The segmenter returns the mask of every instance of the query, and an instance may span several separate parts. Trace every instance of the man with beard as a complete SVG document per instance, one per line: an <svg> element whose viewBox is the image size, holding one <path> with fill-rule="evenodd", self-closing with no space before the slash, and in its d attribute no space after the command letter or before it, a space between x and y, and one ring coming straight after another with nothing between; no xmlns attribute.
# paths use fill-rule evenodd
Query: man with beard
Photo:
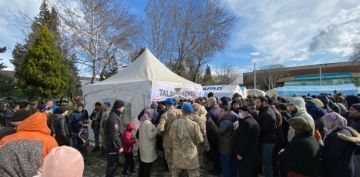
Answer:
<svg viewBox="0 0 360 177"><path fill-rule="evenodd" d="M261 152L262 160L264 171L264 176L267 177L274 177L272 162L273 151L275 147L277 141L276 132L276 117L274 111L270 108L268 104L268 100L265 97L261 96L256 99L256 109L260 111L259 112L258 120L260 128L260 134Z"/></svg>

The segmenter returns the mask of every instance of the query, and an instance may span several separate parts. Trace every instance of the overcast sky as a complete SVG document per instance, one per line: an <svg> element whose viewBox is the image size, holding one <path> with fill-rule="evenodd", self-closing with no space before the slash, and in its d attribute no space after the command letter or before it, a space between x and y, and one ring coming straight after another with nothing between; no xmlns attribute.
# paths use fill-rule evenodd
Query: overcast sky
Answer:
<svg viewBox="0 0 360 177"><path fill-rule="evenodd" d="M281 64L289 66L346 61L351 54L353 45L360 42L360 0L261 0L226 0L229 6L237 17L238 22L235 28L227 49L213 57L211 63L211 67L218 67L222 65L234 65L240 72L252 70L252 63L256 62L259 68L269 64ZM12 14L21 11L33 16L37 15L41 0L12 0L12 1L0 0L0 46L6 46L8 49L7 53L0 56L8 67L10 69L14 67L8 62L15 44L24 40L24 35L23 28L19 27L25 24L19 24L19 20L14 18ZM143 17L147 0L126 0L125 3L136 15Z"/></svg>

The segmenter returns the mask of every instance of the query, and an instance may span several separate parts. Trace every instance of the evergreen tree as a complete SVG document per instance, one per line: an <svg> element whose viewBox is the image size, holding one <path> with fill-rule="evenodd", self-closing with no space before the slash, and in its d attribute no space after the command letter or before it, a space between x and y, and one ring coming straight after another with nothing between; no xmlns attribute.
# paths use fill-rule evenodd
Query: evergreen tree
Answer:
<svg viewBox="0 0 360 177"><path fill-rule="evenodd" d="M214 81L211 73L211 69L209 65L207 65L203 79L203 85L210 85L214 84Z"/></svg>
<svg viewBox="0 0 360 177"><path fill-rule="evenodd" d="M0 53L2 53L6 52L6 47L0 47ZM3 69L7 67L2 63L0 63L0 69ZM1 59L0 59L1 61L3 60Z"/></svg>
<svg viewBox="0 0 360 177"><path fill-rule="evenodd" d="M14 65L15 75L16 78L18 76L20 67L24 59L25 55L27 51L27 46L23 44L17 42L12 53L13 59L9 61Z"/></svg>
<svg viewBox="0 0 360 177"><path fill-rule="evenodd" d="M14 80L6 75L0 74L0 95L3 96L9 96L14 87ZM0 53L2 53L6 52L6 47L0 47ZM7 67L2 63L0 63L0 69L3 69ZM1 58L0 60L2 60Z"/></svg>
<svg viewBox="0 0 360 177"><path fill-rule="evenodd" d="M69 86L69 78L67 77L69 69L63 63L65 62L54 42L54 38L48 29L47 25L43 25L34 35L34 39L28 46L28 50L20 67L18 79L18 83L20 87L29 97L33 97L38 96L45 98L50 98L60 96Z"/></svg>
<svg viewBox="0 0 360 177"><path fill-rule="evenodd" d="M69 82L68 97L69 95L70 99L74 99L72 98L77 95L81 95L81 89L80 91L81 85L78 72L79 72L76 66L77 60L78 60L76 55L71 55L73 56L66 60L67 61L67 65L69 69L68 78L69 76Z"/></svg>

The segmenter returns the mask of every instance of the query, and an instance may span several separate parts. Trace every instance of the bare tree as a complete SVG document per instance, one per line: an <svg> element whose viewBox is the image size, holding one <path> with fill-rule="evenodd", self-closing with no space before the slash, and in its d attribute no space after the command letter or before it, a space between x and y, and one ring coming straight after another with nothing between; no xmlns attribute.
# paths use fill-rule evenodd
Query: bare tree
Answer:
<svg viewBox="0 0 360 177"><path fill-rule="evenodd" d="M280 74L280 73L281 68L284 68L284 66L280 64L273 64L275 65L271 65L265 66L261 69L264 70L259 72L264 72L263 76L263 81L265 84L268 90L270 90L277 87L277 82L279 78Z"/></svg>
<svg viewBox="0 0 360 177"><path fill-rule="evenodd" d="M233 27L235 23L235 17L227 7L218 0L206 0L202 1L194 0L150 0L146 8L146 10L148 33L146 34L147 44L162 61L166 63L178 74L194 81L199 78L201 67L210 61L210 57L225 48L229 39Z"/></svg>
<svg viewBox="0 0 360 177"><path fill-rule="evenodd" d="M358 43L354 45L353 53L350 58L350 61L360 61L360 43Z"/></svg>
<svg viewBox="0 0 360 177"><path fill-rule="evenodd" d="M92 75L92 79L91 83L94 83L98 74L102 79L109 73L108 70L112 70L114 64L121 66L129 61L127 57L132 49L132 42L138 35L137 25L135 16L130 13L128 9L121 2L114 0L77 0L73 1L63 0L58 0L59 5L55 5L60 9L60 14L62 25L62 31L64 38L68 45L71 52L77 54L78 58L78 63L86 66L90 68Z"/></svg>
<svg viewBox="0 0 360 177"><path fill-rule="evenodd" d="M239 73L235 70L235 68L228 64L224 64L219 68L218 68L215 77L214 75L215 80L214 78L216 84L224 85L228 85L235 81L237 77L240 77Z"/></svg>

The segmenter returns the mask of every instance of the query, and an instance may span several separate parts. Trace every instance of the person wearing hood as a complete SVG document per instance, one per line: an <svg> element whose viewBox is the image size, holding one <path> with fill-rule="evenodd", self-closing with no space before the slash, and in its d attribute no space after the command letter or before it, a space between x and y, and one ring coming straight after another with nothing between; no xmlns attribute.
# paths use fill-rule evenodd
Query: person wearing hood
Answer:
<svg viewBox="0 0 360 177"><path fill-rule="evenodd" d="M140 163L138 177L150 177L151 175L151 170L153 162L155 161L157 157L156 150L156 129L154 125L152 124L151 119L152 121L153 110L148 108L144 112L140 121L139 134L139 141L140 159Z"/></svg>
<svg viewBox="0 0 360 177"><path fill-rule="evenodd" d="M324 171L324 176L329 177L340 177L338 176L347 177L354 177L355 170L354 161L354 151L356 147L353 143L339 139L338 134L339 133L349 136L353 136L352 135L351 131L346 127L347 123L346 119L337 113L333 112L327 113L324 117L326 126L329 131L325 138L323 151L322 156L322 163Z"/></svg>
<svg viewBox="0 0 360 177"><path fill-rule="evenodd" d="M124 175L130 175L130 173L134 173L135 171L134 172L135 165L133 153L133 146L137 141L137 139L136 138L132 136L132 133L135 129L135 123L133 122L131 122L126 125L126 128L122 135L121 142L123 146L123 153L125 157L125 162L124 167L122 173Z"/></svg>
<svg viewBox="0 0 360 177"><path fill-rule="evenodd" d="M194 110L193 121L197 123L198 123L199 126L202 134L203 135L204 143L198 145L198 150L200 165L201 167L205 167L205 153L209 151L210 150L210 146L207 138L206 127L206 115L207 111L206 111L205 107L197 103L195 103L193 104Z"/></svg>
<svg viewBox="0 0 360 177"><path fill-rule="evenodd" d="M188 174L188 177L200 177L199 168L200 167L197 148L197 145L203 142L203 136L199 126L196 122L192 121L193 106L188 102L184 102L182 109L182 116L178 119L174 120L173 124L171 125L170 134L170 147L172 152L173 158L173 169L171 173L171 177L179 177L182 171L182 170L186 170Z"/></svg>
<svg viewBox="0 0 360 177"><path fill-rule="evenodd" d="M16 130L17 126L27 118L31 116L31 112L27 110L20 110L14 113L14 114L7 125L5 127L1 128L0 129L0 139L1 139L6 136L12 134L16 132Z"/></svg>
<svg viewBox="0 0 360 177"><path fill-rule="evenodd" d="M52 149L49 154L45 157L43 164L43 171L42 171L40 176L38 177L65 177L63 176L70 177L81 177L83 176L84 166L84 161L82 156L80 152L75 149L71 147L65 146L60 146L62 147L57 147Z"/></svg>
<svg viewBox="0 0 360 177"><path fill-rule="evenodd" d="M122 131L121 133L120 127L122 123L120 117L124 110L125 103L121 100L116 100L113 105L113 107L109 115L109 117L106 123L105 129L105 134L107 134L107 144L106 149L108 154L107 155L106 177L114 177L117 169L119 165L119 154L123 152L123 150L121 142L121 137Z"/></svg>
<svg viewBox="0 0 360 177"><path fill-rule="evenodd" d="M50 135L51 132L47 125L47 117L45 113L43 112L36 112L26 119L20 123L17 127L16 133L6 136L0 140L0 145L2 145L8 142L18 140L33 140L40 141L43 143L43 147L42 156L43 158L49 153L51 149L58 146L57 142L56 142L55 138Z"/></svg>
<svg viewBox="0 0 360 177"><path fill-rule="evenodd" d="M288 109L292 117L299 117L304 118L309 125L312 129L313 135L315 132L315 124L314 120L311 116L311 115L307 113L306 106L304 99L301 97L293 97L288 99ZM288 141L292 141L290 140L294 137L294 133L290 131L289 130L288 137Z"/></svg>
<svg viewBox="0 0 360 177"><path fill-rule="evenodd" d="M294 131L295 136L289 143L287 147L281 152L279 156L281 160L281 163L283 167L283 172L285 176L292 177L300 176L317 177L321 176L320 155L320 145L317 141L312 134L312 129L305 120L305 119L300 117L296 117L289 120L290 127L291 131Z"/></svg>
<svg viewBox="0 0 360 177"><path fill-rule="evenodd" d="M4 146L0 147L0 173L2 177L32 177L38 175L38 169L40 168L42 161L42 141L19 140L15 140L17 141L12 141L5 144Z"/></svg>
<svg viewBox="0 0 360 177"><path fill-rule="evenodd" d="M260 128L258 123L255 119L251 114L251 108L247 106L243 106L239 108L240 112L239 117L243 119L238 120L243 122L239 124L240 126L235 130L234 139L234 148L235 160L239 176L240 177L251 177L255 176L256 172L256 167L261 164L260 149L260 144L259 140L260 136Z"/></svg>
<svg viewBox="0 0 360 177"><path fill-rule="evenodd" d="M264 176L267 177L273 177L274 175L272 162L273 160L273 152L277 141L276 128L276 116L273 110L269 107L268 102L268 101L265 97L261 96L256 99L256 109L259 110L259 115L257 121L259 122L260 130L261 155L264 171Z"/></svg>
<svg viewBox="0 0 360 177"><path fill-rule="evenodd" d="M211 124L213 131L214 129L217 134L219 142L220 163L223 177L233 177L234 175L233 162L233 150L234 132L233 119L234 115L230 113L230 107L227 105L221 105L220 119L217 125L220 125L218 126L214 125L216 124Z"/></svg>
<svg viewBox="0 0 360 177"><path fill-rule="evenodd" d="M56 107L58 108L54 111L53 117L54 123L54 128L55 138L57 141L59 146L66 145L70 146L70 135L66 118L67 118L68 112L65 107L61 106L60 107Z"/></svg>
<svg viewBox="0 0 360 177"><path fill-rule="evenodd" d="M318 130L322 137L326 136L325 135L325 129L324 120L323 122L322 118L326 113L321 107L317 106L315 102L312 100L307 100L306 103L306 109L309 114L310 114L313 119L315 123L315 130Z"/></svg>
<svg viewBox="0 0 360 177"><path fill-rule="evenodd" d="M165 102L166 103L167 111L161 116L160 121L156 128L158 134L162 134L163 136L163 142L164 154L170 173L171 173L173 161L173 157L172 152L170 146L171 142L170 135L170 129L174 121L181 117L181 111L175 108L175 104L176 104L175 100L172 98L167 98Z"/></svg>

